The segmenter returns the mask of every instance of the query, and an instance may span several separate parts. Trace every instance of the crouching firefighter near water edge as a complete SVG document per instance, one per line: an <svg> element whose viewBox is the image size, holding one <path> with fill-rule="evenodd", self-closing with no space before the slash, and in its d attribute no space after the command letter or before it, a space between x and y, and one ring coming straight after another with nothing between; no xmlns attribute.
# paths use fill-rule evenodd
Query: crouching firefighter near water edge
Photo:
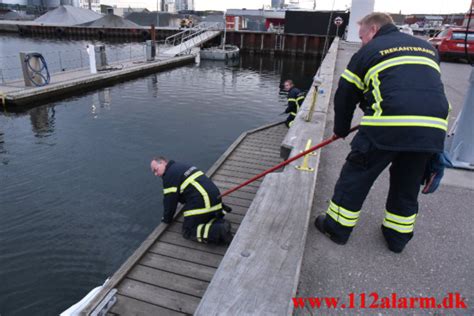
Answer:
<svg viewBox="0 0 474 316"><path fill-rule="evenodd" d="M326 214L318 217L315 223L316 227L333 241L339 244L345 244L357 222L365 199L374 182L386 167L390 165L390 186L386 202L381 230L390 250L397 253L402 251L407 243L412 239L418 211L418 196L428 163L434 157L443 151L448 122L449 104L445 95L440 73L439 59L436 51L427 41L399 32L389 15L381 13L373 13L361 19L359 34L363 46L352 58L342 75L335 96L335 119L334 132L337 136L344 137L348 135L355 108L358 104L364 113L360 125L359 131L351 143L351 150L342 169Z"/></svg>
<svg viewBox="0 0 474 316"><path fill-rule="evenodd" d="M184 238L204 243L223 244L228 244L232 241L231 227L230 223L224 219L225 212L230 212L231 208L223 204L219 197L220 193L216 186L203 172L192 166L170 160L162 157L152 159L151 166L152 171L155 176L162 177L164 192L164 213L162 221L167 224L171 224L179 202L184 205L182 210L184 218L182 229L182 233Z"/></svg>
<svg viewBox="0 0 474 316"><path fill-rule="evenodd" d="M294 86L293 80L286 80L284 83L284 90L287 91L288 95L287 99L288 103L285 112L290 115L287 118L285 123L287 127L291 127L293 122L296 117L297 113L302 105L305 98L304 92L302 92Z"/></svg>

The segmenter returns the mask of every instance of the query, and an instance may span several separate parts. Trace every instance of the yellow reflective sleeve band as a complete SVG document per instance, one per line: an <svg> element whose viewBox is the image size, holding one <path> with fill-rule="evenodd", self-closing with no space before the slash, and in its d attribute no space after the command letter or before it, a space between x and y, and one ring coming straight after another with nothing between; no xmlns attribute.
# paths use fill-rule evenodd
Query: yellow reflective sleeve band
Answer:
<svg viewBox="0 0 474 316"><path fill-rule="evenodd" d="M170 188L165 188L164 190L164 194L176 193L178 189L177 187L168 187Z"/></svg>
<svg viewBox="0 0 474 316"><path fill-rule="evenodd" d="M433 60L427 57L417 56L403 56L399 57L396 57L383 61L369 69L364 78L365 85L368 86L370 81L372 77L386 69L391 67L403 65L425 65L433 68L439 72L441 72L439 65Z"/></svg>
<svg viewBox="0 0 474 316"><path fill-rule="evenodd" d="M191 210L184 211L183 215L186 217L189 216L200 215L209 213L217 211L222 209L222 204L220 203L210 208L195 209Z"/></svg>
<svg viewBox="0 0 474 316"><path fill-rule="evenodd" d="M377 73L372 80L373 88L372 92L375 101L371 108L374 110L374 116L381 116L382 114L381 101L382 103L383 99L381 95L380 86L380 81Z"/></svg>
<svg viewBox="0 0 474 316"><path fill-rule="evenodd" d="M199 226L198 224L197 231L197 235L196 235L198 243L199 242L203 242L202 237L202 228L206 225L204 224L200 224Z"/></svg>
<svg viewBox="0 0 474 316"><path fill-rule="evenodd" d="M448 127L448 122L447 120L434 117L424 116L364 116L361 121L360 125L365 126L399 127L405 126L418 127L426 127L442 129L442 130L447 131Z"/></svg>
<svg viewBox="0 0 474 316"><path fill-rule="evenodd" d="M288 98L287 101L290 102L297 102L297 99L293 98Z"/></svg>
<svg viewBox="0 0 474 316"><path fill-rule="evenodd" d="M359 89L363 91L365 90L365 86L361 79L358 76L347 69L345 69L341 76L343 78L347 81L353 84Z"/></svg>
<svg viewBox="0 0 474 316"><path fill-rule="evenodd" d="M212 220L208 222L205 226L203 237L206 241L208 238L210 229L212 225L217 219L218 218L213 218Z"/></svg>
<svg viewBox="0 0 474 316"><path fill-rule="evenodd" d="M205 174L201 171L199 171L191 175L181 184L180 188L180 192L183 193L183 192L189 184L199 177Z"/></svg>
<svg viewBox="0 0 474 316"><path fill-rule="evenodd" d="M295 116L298 114L295 112L291 112L288 114Z"/></svg>

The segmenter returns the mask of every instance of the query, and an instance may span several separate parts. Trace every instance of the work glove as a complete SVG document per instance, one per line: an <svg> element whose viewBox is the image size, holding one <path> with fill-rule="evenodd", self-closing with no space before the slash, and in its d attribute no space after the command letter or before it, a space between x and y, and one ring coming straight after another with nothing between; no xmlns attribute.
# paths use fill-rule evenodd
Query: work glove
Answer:
<svg viewBox="0 0 474 316"><path fill-rule="evenodd" d="M452 162L451 162L447 153L443 152L444 153L438 153L434 154L430 160L426 165L425 172L421 185L425 185L422 191L423 194L429 194L435 192L439 186L442 178L444 174L445 167L453 167Z"/></svg>
<svg viewBox="0 0 474 316"><path fill-rule="evenodd" d="M229 206L223 203L222 202L222 207L225 212L228 213L232 212L232 208Z"/></svg>
<svg viewBox="0 0 474 316"><path fill-rule="evenodd" d="M342 128L338 126L334 126L333 132L334 134L335 135L341 138L345 138L350 132L350 125L349 128Z"/></svg>

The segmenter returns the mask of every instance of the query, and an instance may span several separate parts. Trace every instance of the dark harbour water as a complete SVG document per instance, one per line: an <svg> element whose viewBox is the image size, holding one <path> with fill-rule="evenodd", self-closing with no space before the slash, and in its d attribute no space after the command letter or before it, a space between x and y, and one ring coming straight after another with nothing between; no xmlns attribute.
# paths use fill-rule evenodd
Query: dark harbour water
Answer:
<svg viewBox="0 0 474 316"><path fill-rule="evenodd" d="M279 86L285 78L293 78L302 89L308 89L318 65L316 60L242 56L240 64L235 66L203 61L200 66L190 65L155 74L41 106L20 114L0 113L0 312L1 316L20 315L56 315L79 300L94 287L104 282L124 261L159 223L162 211L161 181L150 174L149 163L152 156L159 154L194 164L204 170L208 169L214 162L243 131L285 118L277 115L284 110L285 96L279 93ZM1 53L11 55L18 51L18 46L47 45L32 39L15 38L16 47L1 47ZM56 42L56 46L74 47L77 42Z"/></svg>

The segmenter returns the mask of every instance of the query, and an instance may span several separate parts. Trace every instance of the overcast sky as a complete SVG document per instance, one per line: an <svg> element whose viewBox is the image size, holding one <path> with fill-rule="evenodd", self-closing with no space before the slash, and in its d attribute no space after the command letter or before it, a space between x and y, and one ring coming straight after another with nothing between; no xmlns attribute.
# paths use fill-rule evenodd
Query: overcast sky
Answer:
<svg viewBox="0 0 474 316"><path fill-rule="evenodd" d="M403 14L415 13L444 13L465 12L470 8L471 0L388 0L375 0L375 10L394 13L401 10ZM195 0L195 5L198 10L235 8L260 8L264 5L270 5L271 1L259 0ZM316 0L316 8L320 10L330 10L334 4L335 9L344 9L350 6L352 0ZM312 9L313 5L313 0L299 0L300 6Z"/></svg>
<svg viewBox="0 0 474 316"><path fill-rule="evenodd" d="M400 11L405 14L416 13L452 13L467 12L471 4L471 0L375 0L375 10L384 12L397 13ZM246 8L251 9L262 8L263 5L269 6L272 0L195 0L195 5L197 10L208 10L212 9L219 10L223 10L231 8ZM331 10L334 2L334 8L343 10L350 6L352 0L316 0L317 6L317 10ZM118 6L123 7L146 7L155 11L158 1L152 0L136 0L132 1L122 0L111 0L114 2L118 2ZM299 0L300 6L304 8L312 9L313 5L313 0ZM291 0L286 0L287 4ZM298 2L297 0L292 1Z"/></svg>

